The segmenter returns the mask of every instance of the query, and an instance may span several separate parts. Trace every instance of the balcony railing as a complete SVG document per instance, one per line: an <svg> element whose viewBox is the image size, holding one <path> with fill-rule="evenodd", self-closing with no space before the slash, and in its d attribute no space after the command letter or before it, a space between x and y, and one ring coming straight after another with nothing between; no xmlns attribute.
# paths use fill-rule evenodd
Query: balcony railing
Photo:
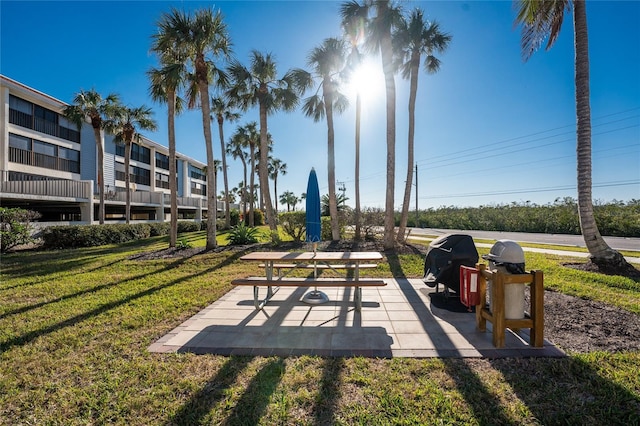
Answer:
<svg viewBox="0 0 640 426"><path fill-rule="evenodd" d="M92 191L90 181L52 180L7 180L8 172L2 170L2 182L0 182L0 192L4 197L8 194L19 194L25 196L42 196L57 197L79 199L90 199Z"/></svg>
<svg viewBox="0 0 640 426"><path fill-rule="evenodd" d="M70 160L63 158L51 156L31 151L24 150L13 147L9 147L9 161L11 162L50 169L55 170L71 172L76 173L80 173L80 166L79 162Z"/></svg>

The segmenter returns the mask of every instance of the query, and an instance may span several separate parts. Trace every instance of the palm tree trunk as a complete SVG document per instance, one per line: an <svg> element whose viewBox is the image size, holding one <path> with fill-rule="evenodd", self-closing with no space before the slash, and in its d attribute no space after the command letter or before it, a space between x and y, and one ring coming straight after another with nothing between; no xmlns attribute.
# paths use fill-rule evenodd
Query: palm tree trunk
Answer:
<svg viewBox="0 0 640 426"><path fill-rule="evenodd" d="M622 255L609 247L600 234L594 216L592 200L592 190L591 135L589 77L588 39L586 13L586 6L584 1L574 1L575 60L576 113L577 117L577 178L579 219L583 236L593 262L599 265L603 264L615 266L620 266L626 263Z"/></svg>
<svg viewBox="0 0 640 426"><path fill-rule="evenodd" d="M267 110L261 101L259 114L260 118L260 153L259 174L261 193L264 200L267 220L271 231L276 232L277 228L276 218L274 216L273 207L270 195L268 180L268 172L267 168L268 160L267 118Z"/></svg>
<svg viewBox="0 0 640 426"><path fill-rule="evenodd" d="M361 97L359 91L356 96L356 118L355 141L355 211L354 215L355 227L355 240L357 241L361 239L361 217L360 194L359 175L360 177L360 144L361 110Z"/></svg>
<svg viewBox="0 0 640 426"><path fill-rule="evenodd" d="M125 157L124 161L125 175L125 223L129 225L130 217L130 201L131 203L130 194L130 165L131 145L132 141L125 141Z"/></svg>
<svg viewBox="0 0 640 426"><path fill-rule="evenodd" d="M251 144L250 151L251 172L250 176L249 195L249 227L255 227L254 216L255 202L254 198L255 190L254 191L255 183L255 149L253 144Z"/></svg>
<svg viewBox="0 0 640 426"><path fill-rule="evenodd" d="M247 217L246 219L247 211L247 194L246 190L247 186L247 167L246 160L242 158L241 159L243 166L243 175L244 179L243 182L243 186L241 189L241 199L243 207L243 220L246 224Z"/></svg>
<svg viewBox="0 0 640 426"><path fill-rule="evenodd" d="M226 158L224 142L223 129L223 124L222 120L218 120L219 134L220 138L221 150L221 156L223 172L224 189L225 197L224 203L225 207L225 227L228 229L230 226L230 207L228 187L228 180Z"/></svg>
<svg viewBox="0 0 640 426"><path fill-rule="evenodd" d="M409 109L408 145L407 164L407 175L400 221L397 239L400 243L405 243L405 232L408 220L409 208L413 177L414 149L415 127L415 108L418 83L418 77L420 61L420 56L415 54L412 59L411 66L410 86Z"/></svg>
<svg viewBox="0 0 640 426"><path fill-rule="evenodd" d="M96 142L97 152L97 156L98 181L99 201L99 205L98 216L99 224L104 224L105 220L105 208L104 187L105 189L104 180L104 151L101 130L99 127L94 127L94 134Z"/></svg>
<svg viewBox="0 0 640 426"><path fill-rule="evenodd" d="M389 32L383 36L381 43L381 55L386 91L386 120L387 128L386 132L387 148L387 169L384 232L383 245L385 249L390 249L394 247L395 241L394 199L395 179L395 140L396 128L395 115L396 93L393 64L393 54L391 42L391 36ZM378 6L380 7L389 7L388 6Z"/></svg>
<svg viewBox="0 0 640 426"><path fill-rule="evenodd" d="M207 218L207 233L206 250L217 248L216 235L217 202L215 193L210 193L215 190L215 166L212 143L209 95L208 92L208 85L206 81L200 80L198 84L200 95L202 114L202 121L206 147L207 163L207 207L208 211Z"/></svg>
<svg viewBox="0 0 640 426"><path fill-rule="evenodd" d="M333 120L333 94L332 90L326 87L331 83L325 83L323 90L325 98L325 110L327 122L328 138L328 176L329 198L329 209L332 239L337 242L340 238L340 234L338 213L336 197L335 182L335 140Z"/></svg>
<svg viewBox="0 0 640 426"><path fill-rule="evenodd" d="M175 91L168 91L168 128L169 150L169 175L170 203L170 236L169 247L176 247L177 243L177 183L176 178L177 174L176 165L176 150L175 127L175 111L176 95ZM163 217L161 221L165 221Z"/></svg>

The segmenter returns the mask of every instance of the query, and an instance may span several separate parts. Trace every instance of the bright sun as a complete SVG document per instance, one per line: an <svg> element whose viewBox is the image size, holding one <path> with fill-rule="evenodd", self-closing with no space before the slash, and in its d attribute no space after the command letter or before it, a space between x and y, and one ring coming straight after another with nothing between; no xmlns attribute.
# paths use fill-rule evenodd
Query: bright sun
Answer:
<svg viewBox="0 0 640 426"><path fill-rule="evenodd" d="M382 72L380 64L369 59L365 59L350 77L350 82L347 91L347 95L354 100L359 91L362 100L373 100L381 94L384 90L384 76Z"/></svg>

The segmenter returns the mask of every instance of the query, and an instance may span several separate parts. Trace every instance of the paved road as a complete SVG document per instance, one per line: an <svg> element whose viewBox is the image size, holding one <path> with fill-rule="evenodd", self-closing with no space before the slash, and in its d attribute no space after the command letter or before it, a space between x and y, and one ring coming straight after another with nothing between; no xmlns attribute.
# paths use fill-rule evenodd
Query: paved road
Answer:
<svg viewBox="0 0 640 426"><path fill-rule="evenodd" d="M448 229L422 228L411 228L411 236L430 235L443 235L449 233L458 233L470 235L475 238L484 239L510 239L519 242L538 243L545 244L562 245L578 247L586 247L582 235L552 234L529 233L511 232L487 231L452 230ZM604 238L608 245L617 250L635 250L640 251L640 238L611 237L605 236Z"/></svg>

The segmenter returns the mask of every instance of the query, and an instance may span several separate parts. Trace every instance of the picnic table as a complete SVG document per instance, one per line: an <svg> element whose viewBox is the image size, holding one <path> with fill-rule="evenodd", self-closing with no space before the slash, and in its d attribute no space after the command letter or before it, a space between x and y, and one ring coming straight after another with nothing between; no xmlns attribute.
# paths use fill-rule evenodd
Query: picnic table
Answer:
<svg viewBox="0 0 640 426"><path fill-rule="evenodd" d="M265 272L264 276L255 276L233 280L231 284L241 286L253 286L254 292L254 304L257 309L261 309L274 294L273 287L286 286L309 287L355 287L354 302L357 310L361 310L362 302L362 287L375 286L386 286L385 280L360 277L360 269L369 268L378 266L374 262L381 261L382 255L378 252L321 252L317 251L297 252L281 252L259 251L244 255L240 259L244 261L259 261L264 267ZM293 270L313 270L313 277L288 277ZM329 269L342 276L329 278L318 277L318 271ZM259 300L259 288L267 286L267 297L263 300ZM348 270L353 271L353 277L347 277L341 270ZM284 269L288 269L286 273L280 273Z"/></svg>

